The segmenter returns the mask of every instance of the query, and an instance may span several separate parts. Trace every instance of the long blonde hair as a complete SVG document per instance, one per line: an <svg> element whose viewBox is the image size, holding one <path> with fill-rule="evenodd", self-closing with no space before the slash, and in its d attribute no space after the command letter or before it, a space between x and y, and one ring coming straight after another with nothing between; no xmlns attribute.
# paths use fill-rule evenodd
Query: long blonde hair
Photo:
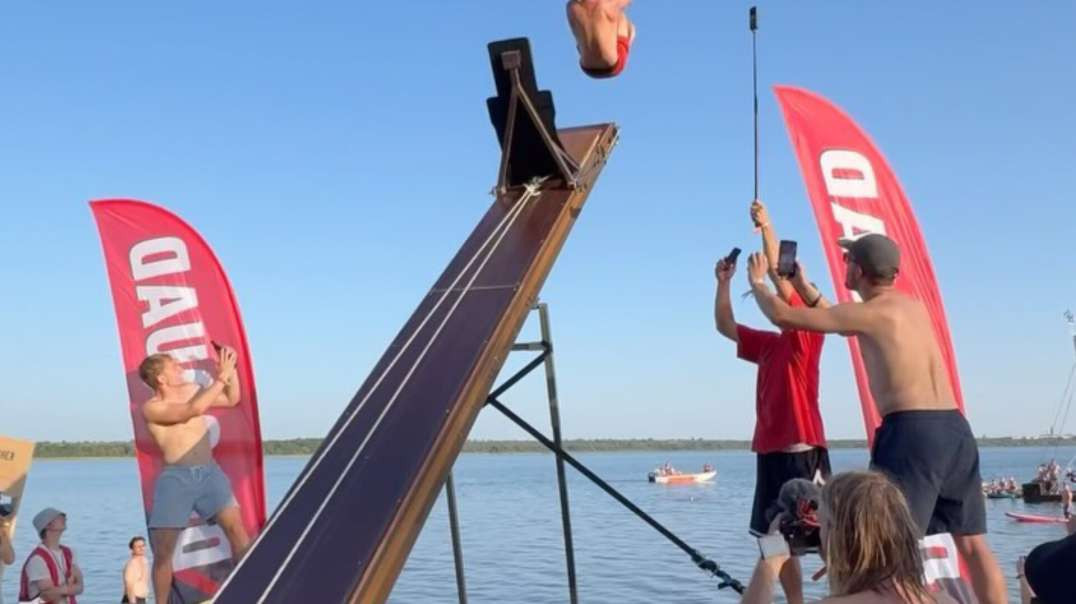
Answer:
<svg viewBox="0 0 1076 604"><path fill-rule="evenodd" d="M919 545L918 531L903 495L896 486L880 473L868 471L854 471L835 475L822 490L822 522L826 525L823 542L831 595L840 596L867 591L891 590L906 601L917 604L935 601L923 584L923 567Z"/></svg>

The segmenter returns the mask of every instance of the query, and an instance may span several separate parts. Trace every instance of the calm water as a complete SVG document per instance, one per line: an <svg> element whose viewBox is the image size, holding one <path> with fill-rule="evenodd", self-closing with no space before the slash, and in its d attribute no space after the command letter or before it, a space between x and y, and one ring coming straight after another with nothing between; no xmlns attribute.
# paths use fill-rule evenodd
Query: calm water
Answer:
<svg viewBox="0 0 1076 604"><path fill-rule="evenodd" d="M455 470L468 594L471 602L563 602L567 600L562 534L552 456L539 454L465 454L458 460ZM746 533L754 478L754 457L748 452L635 452L583 454L579 458L684 540L746 584L758 550ZM736 602L735 594L726 590L719 593L714 580L699 572L680 550L569 468L569 483L580 595L583 602ZM121 591L120 573L129 537L145 532L134 460L37 461L32 469L16 543L19 565L34 541L29 520L35 511L48 504L68 512L69 525L64 541L75 548L86 577L87 592L79 601L89 604L118 602ZM446 507L443 497L436 503L390 599L399 603L456 602L456 591ZM1004 511L1026 509L1022 502L987 501L990 537L1015 594L1014 560L1039 542L1063 536L1060 526L1019 524L1006 519ZM983 449L983 478L1005 475L1025 476L1050 453L1047 449ZM717 482L711 485L668 487L647 483L645 473L665 460L682 469L697 468L709 461L719 472ZM306 460L299 458L269 458L266 464L270 508L276 505ZM867 463L864 450L833 451L834 471L861 468ZM3 586L5 603L15 602L17 570L7 569ZM1026 506L1034 513L1058 514L1059 505ZM823 596L824 584L808 584L809 595ZM1076 452L1064 448L1056 454L1061 464ZM813 558L804 565L810 574L821 565Z"/></svg>

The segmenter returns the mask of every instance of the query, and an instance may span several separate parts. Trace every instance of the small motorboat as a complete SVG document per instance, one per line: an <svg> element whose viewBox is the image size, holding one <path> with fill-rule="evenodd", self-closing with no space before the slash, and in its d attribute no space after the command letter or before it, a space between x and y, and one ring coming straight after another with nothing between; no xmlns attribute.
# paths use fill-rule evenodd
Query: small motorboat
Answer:
<svg viewBox="0 0 1076 604"><path fill-rule="evenodd" d="M713 480L716 476L716 470L708 464L704 465L702 472L696 473L684 473L666 464L648 473L648 481L659 484L690 484L708 482Z"/></svg>
<svg viewBox="0 0 1076 604"><path fill-rule="evenodd" d="M989 499L1016 499L1021 497L1020 493L1013 492L1009 491L995 491L986 493L986 497Z"/></svg>

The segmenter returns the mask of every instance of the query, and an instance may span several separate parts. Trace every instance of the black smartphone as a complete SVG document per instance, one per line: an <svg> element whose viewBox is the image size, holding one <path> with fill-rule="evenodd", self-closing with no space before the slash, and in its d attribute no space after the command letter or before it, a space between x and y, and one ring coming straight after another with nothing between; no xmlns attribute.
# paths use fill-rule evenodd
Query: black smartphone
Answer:
<svg viewBox="0 0 1076 604"><path fill-rule="evenodd" d="M726 264L731 264L735 263L742 250L738 247L734 247L731 251L726 257L725 260Z"/></svg>
<svg viewBox="0 0 1076 604"><path fill-rule="evenodd" d="M787 520L780 523L780 531L787 543L791 554L795 556L801 556L807 553L817 553L821 544L819 528L796 520Z"/></svg>
<svg viewBox="0 0 1076 604"><path fill-rule="evenodd" d="M778 259L777 274L783 277L791 277L795 275L796 269L796 262L797 242L788 240L781 240L780 242Z"/></svg>

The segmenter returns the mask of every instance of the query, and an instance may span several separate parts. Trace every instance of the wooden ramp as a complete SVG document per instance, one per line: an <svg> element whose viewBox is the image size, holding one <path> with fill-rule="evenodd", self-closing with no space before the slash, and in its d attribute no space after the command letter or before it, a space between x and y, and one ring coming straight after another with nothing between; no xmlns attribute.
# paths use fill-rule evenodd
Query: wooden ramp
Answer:
<svg viewBox="0 0 1076 604"><path fill-rule="evenodd" d="M383 602L387 597L528 313L616 139L616 126L609 124L554 130L552 95L536 88L526 39L495 42L489 48L499 95L489 100L490 113L504 150L495 201L383 355L290 490L247 555L213 599L226 604L318 602Z"/></svg>

